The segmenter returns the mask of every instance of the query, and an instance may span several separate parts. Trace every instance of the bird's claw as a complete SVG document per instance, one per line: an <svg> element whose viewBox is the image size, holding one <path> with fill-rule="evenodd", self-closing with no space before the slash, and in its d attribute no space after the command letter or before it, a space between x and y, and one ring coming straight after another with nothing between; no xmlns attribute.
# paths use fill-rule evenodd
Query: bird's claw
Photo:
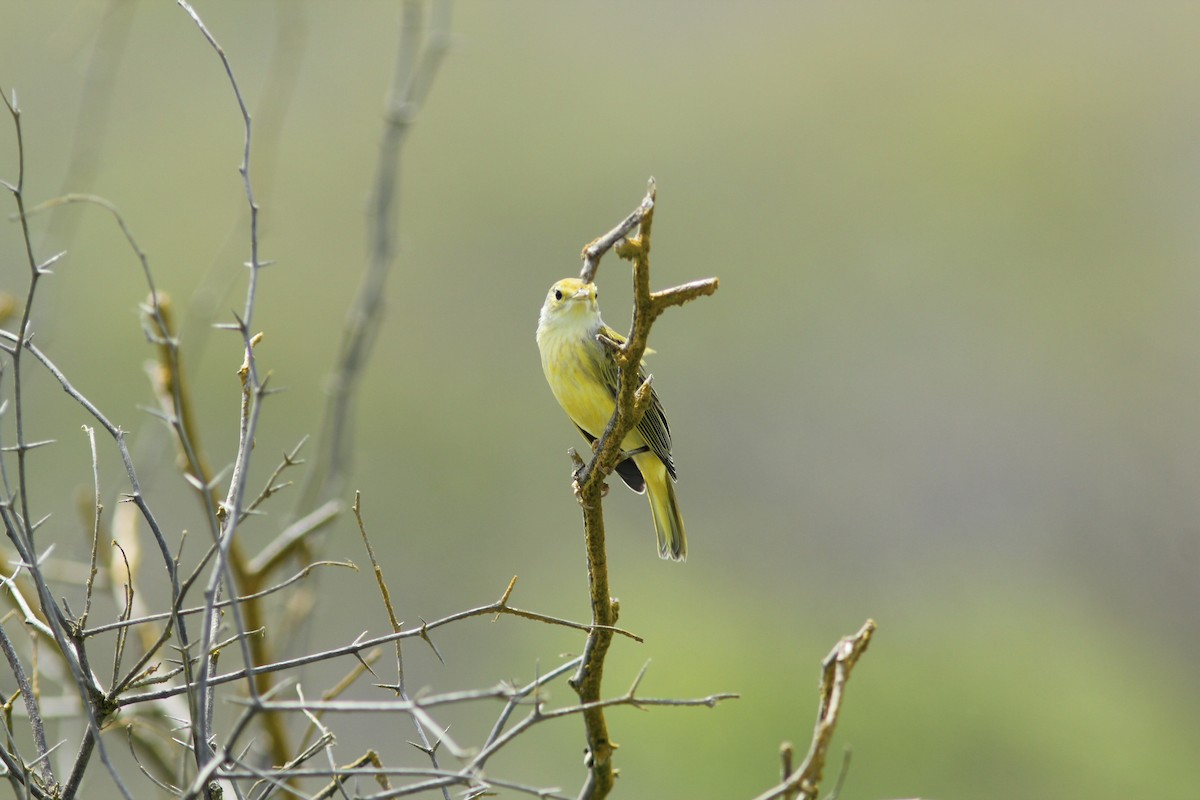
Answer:
<svg viewBox="0 0 1200 800"><path fill-rule="evenodd" d="M618 460L618 463L622 462L635 456L644 453L649 452L650 450L649 446L643 446L641 447L627 451L622 451Z"/></svg>

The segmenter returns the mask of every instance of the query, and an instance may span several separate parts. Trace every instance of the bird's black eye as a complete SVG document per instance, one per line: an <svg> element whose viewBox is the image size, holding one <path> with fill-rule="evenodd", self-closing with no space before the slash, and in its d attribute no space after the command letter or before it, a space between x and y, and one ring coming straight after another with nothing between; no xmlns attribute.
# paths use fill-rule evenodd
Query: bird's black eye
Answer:
<svg viewBox="0 0 1200 800"><path fill-rule="evenodd" d="M561 290L556 289L554 292L555 299L557 300L561 300L563 296L563 294Z"/></svg>

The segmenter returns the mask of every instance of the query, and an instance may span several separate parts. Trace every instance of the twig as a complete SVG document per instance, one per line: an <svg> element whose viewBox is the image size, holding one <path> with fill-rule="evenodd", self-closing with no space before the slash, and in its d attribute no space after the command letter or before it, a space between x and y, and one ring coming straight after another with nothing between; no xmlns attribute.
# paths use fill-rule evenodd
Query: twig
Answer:
<svg viewBox="0 0 1200 800"><path fill-rule="evenodd" d="M189 15L220 60L229 81L242 118L244 134L242 160L239 169L249 211L249 274L244 305L235 327L242 337L244 358L239 374L242 392L238 444L228 489L223 505L216 564L205 590L206 610L199 651L203 659L194 712L197 731L195 750L198 766L205 764L210 757L207 744L211 728L212 698L209 680L214 671L211 643L216 622L214 605L223 586L235 600L230 609L239 631L238 644L250 674L246 689L254 699L270 690L269 677L257 678L253 665L261 662L244 632L257 624L257 619L243 620L241 607L236 601L239 589L230 555L235 539L234 535L241 520L251 457L265 386L259 376L253 350L261 335L252 333L259 274L264 265L259 254L259 208L255 198L250 170L252 133L251 118L230 61L223 49L197 13L186 0L177 0L177 4ZM287 731L272 714L263 717L272 757L276 763L285 763L291 754ZM256 608L246 616L257 617Z"/></svg>
<svg viewBox="0 0 1200 800"><path fill-rule="evenodd" d="M583 261L580 277L583 281L589 283L594 282L600 259L610 249L629 234L634 228L640 225L645 217L653 212L655 201L655 188L652 180L647 193L639 206L629 215L610 231L594 240L583 249L581 257Z"/></svg>
<svg viewBox="0 0 1200 800"><path fill-rule="evenodd" d="M11 578L0 575L0 586L7 588L18 608L22 612L25 625L31 630L35 631L50 640L54 640L54 632L47 623L42 620L27 602L17 582L17 578L23 566L17 565Z"/></svg>
<svg viewBox="0 0 1200 800"><path fill-rule="evenodd" d="M540 691L541 687L572 669L577 669L583 658L578 657L560 665L544 675L540 675L524 687L512 692L504 709L499 716L482 748L467 767L471 772L482 768L490 756L532 724L541 713L540 700L536 701L533 710L528 716L507 732L504 730L508 720L517 707L530 695Z"/></svg>
<svg viewBox="0 0 1200 800"><path fill-rule="evenodd" d="M307 16L302 5L286 0L274 3L277 22L270 60L252 118L255 123L255 170L256 196L268 208L273 193L278 155L283 150L280 141L286 118L303 71L301 67L309 36ZM215 317L227 307L227 299L235 284L233 277L220 274L224 267L237 259L245 234L245 218L238 214L230 223L220 247L216 248L197 289L188 299L181 323L181 332L189 343L189 351L195 359L205 352Z"/></svg>
<svg viewBox="0 0 1200 800"><path fill-rule="evenodd" d="M127 622L132 615L135 596L133 571L126 551L118 542L114 541L113 545L121 555L126 574L126 579L122 610L119 616L119 622ZM127 638L128 627L120 627L118 631L114 648L112 679L115 687L119 677L121 663ZM77 635L81 640L85 637L80 630Z"/></svg>
<svg viewBox="0 0 1200 800"><path fill-rule="evenodd" d="M165 416L175 435L181 453L192 476L207 476L207 471L197 447L187 394L184 390L177 341L171 332L166 297L157 291L148 259L119 210L105 198L83 194L69 194L43 203L28 212L32 215L63 204L82 203L99 206L111 214L138 261L150 292L148 304L142 309L150 322L146 331L158 348L161 383L156 384ZM171 584L171 622L156 642L148 635L143 637L147 646L141 661L130 673L126 680L133 680L173 632L177 635L182 649L189 650L190 638L184 619L175 614L181 603L185 589L179 582L177 561L172 555L161 530L144 497L125 439L125 432L106 418L95 405L73 387L60 370L29 343L26 347L58 381L64 390L81 404L101 424L114 440L123 461L132 490L126 499L132 501L148 524L159 548ZM116 681L126 635L123 628L118 635L114 655L114 686L102 702L107 705L125 688L125 683ZM216 498L206 486L198 493L205 505L205 517L215 534ZM127 560L125 597L119 599L126 607L123 618L133 614L133 570ZM73 635L82 657L85 619L76 624ZM191 660L186 660L182 668L186 684L193 681ZM71 777L81 776L82 763L77 763ZM100 742L101 758L107 763L104 745ZM97 535L93 542L93 562L96 554ZM206 483L207 477L196 477L198 483ZM82 757L91 755L89 750L81 750ZM90 740L95 740L94 734L89 731ZM96 522L100 519L97 507Z"/></svg>
<svg viewBox="0 0 1200 800"><path fill-rule="evenodd" d="M291 481L276 483L286 469L304 464L303 460L299 458L299 452L308 441L307 435L290 451L284 453L283 458L269 477L266 484L257 497L248 504L243 514L243 518L255 510L274 494L292 485Z"/></svg>
<svg viewBox="0 0 1200 800"><path fill-rule="evenodd" d="M0 625L0 650L2 650L11 672L16 681L28 715L36 749L40 756L42 781L47 787L55 785L55 778L49 760L44 756L50 752L46 738L44 725L35 693L18 655L2 625Z"/></svg>
<svg viewBox="0 0 1200 800"><path fill-rule="evenodd" d="M77 629L81 630L85 627L91 608L95 578L98 572L97 561L99 545L99 536L103 506L100 492L99 471L94 428L85 425L83 428L89 440L93 470L94 500L94 512L89 573L85 588L85 604L83 612L76 625Z"/></svg>
<svg viewBox="0 0 1200 800"><path fill-rule="evenodd" d="M63 205L79 203L98 206L111 214L138 261L150 294L142 309L147 338L156 346L158 353L157 367L152 374L152 384L160 403L163 418L172 430L191 483L196 487L205 513L205 518L215 538L217 534L217 496L211 472L203 453L182 363L169 295L157 289L147 254L138 243L120 210L108 200L97 195L70 193L44 202L29 211L30 216Z"/></svg>
<svg viewBox="0 0 1200 800"><path fill-rule="evenodd" d="M464 611L454 613L431 622L423 622L422 626L367 639L360 638L348 644L257 667L256 672L279 672L348 655L355 656L365 651L388 644L398 639L418 638L427 639L429 632L442 627L468 618L504 614L533 619L546 623L591 632L596 627L524 611L508 606L506 595L498 601ZM182 694L188 691L187 686L174 686L143 694L122 696L117 702L121 707ZM212 676L209 682L213 686L245 679L247 673L244 668L230 672ZM618 634L637 639L633 634L618 628L606 628L610 634Z"/></svg>
<svg viewBox="0 0 1200 800"><path fill-rule="evenodd" d="M393 633L399 633L402 629L402 625L397 616L391 601L390 592L368 536L361 512L360 493L356 491L353 510L364 545L372 565L374 574ZM438 770L440 766L435 747L431 746L425 726L421 718L415 713L410 715L421 742L421 748L429 757L433 769ZM405 701L410 700L405 687L404 668L401 641L398 637L394 642L394 649L396 661L397 682L394 688L398 697ZM450 800L449 788L443 787L442 792L445 800ZM507 599L507 593L501 602Z"/></svg>
<svg viewBox="0 0 1200 800"><path fill-rule="evenodd" d="M96 738L101 759L119 792L128 800L132 797L99 737L101 711L95 702L104 695L91 671L86 668L86 653L81 642L73 641L68 631L70 623L54 599L41 569L33 535L36 525L32 525L28 495L27 457L30 444L25 432L22 372L23 353L32 351L31 315L40 279L49 273L49 268L62 254L40 262L35 258L24 198L25 158L21 113L14 91L12 100L0 90L0 96L11 117L16 135L18 158L16 183L2 182L14 197L27 261L30 268L30 280L20 324L10 355L13 364L14 406L17 465L16 508L11 497L5 497L0 509L0 515L10 540L27 566L38 595L39 605L53 634L58 654L70 673L87 721L88 734ZM53 773L47 761L43 771L53 784ZM47 759L49 752L43 748L38 753L38 760ZM88 759L92 751L89 747L80 757ZM76 773L84 765L76 764Z"/></svg>
<svg viewBox="0 0 1200 800"><path fill-rule="evenodd" d="M82 636L89 637L113 630L135 626L172 618L176 616L184 617L205 612L205 606L197 606L169 612L150 613L134 618L120 620L95 626L82 631ZM316 568L326 566L342 567L356 569L352 561L319 561L311 563L291 576L252 595L241 596L237 600L244 602L259 599L275 593L305 578ZM224 609L235 601L227 599L217 603L217 609Z"/></svg>
<svg viewBox="0 0 1200 800"><path fill-rule="evenodd" d="M88 412L110 435L116 444L130 482L131 491L124 499L135 504L148 524L158 546L171 583L172 596L176 598L181 596L177 565L159 523L149 506L141 489L140 482L125 440L125 431L113 423L85 396L75 388L60 369L35 345L29 343L24 347L53 376L66 393L82 405ZM6 331L0 329L0 340L15 342L18 337ZM180 627L181 640L186 644L188 638L186 628Z"/></svg>
<svg viewBox="0 0 1200 800"><path fill-rule="evenodd" d="M876 622L868 619L856 634L842 638L824 659L819 694L818 714L809 750L803 762L784 777L781 783L758 796L755 800L775 800L779 798L799 798L803 800L816 800L819 795L828 750L840 712L845 688L851 673L858 660L866 650L876 629Z"/></svg>

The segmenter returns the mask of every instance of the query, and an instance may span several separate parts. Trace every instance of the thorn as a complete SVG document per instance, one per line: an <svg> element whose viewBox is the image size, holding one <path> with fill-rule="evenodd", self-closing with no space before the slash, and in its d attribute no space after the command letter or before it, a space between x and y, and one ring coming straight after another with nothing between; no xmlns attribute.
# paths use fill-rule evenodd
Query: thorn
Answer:
<svg viewBox="0 0 1200 800"><path fill-rule="evenodd" d="M518 576L514 575L504 592L497 605L501 608L505 608L507 606L507 602L514 588Z"/></svg>
<svg viewBox="0 0 1200 800"><path fill-rule="evenodd" d="M414 747L429 757L434 757L441 745L441 740L437 740L430 748L412 741L405 740L408 744Z"/></svg>
<svg viewBox="0 0 1200 800"><path fill-rule="evenodd" d="M178 420L173 415L169 415L164 411L160 409L148 406L140 406L139 404L138 409L150 415L159 419L172 428L176 427Z"/></svg>
<svg viewBox="0 0 1200 800"><path fill-rule="evenodd" d="M364 668L374 677L378 677L369 664L362 656L357 650L353 654L354 656Z"/></svg>
<svg viewBox="0 0 1200 800"><path fill-rule="evenodd" d="M37 448L56 443L55 439L48 439L28 443L9 446L0 449L3 452L26 452L31 451Z"/></svg>
<svg viewBox="0 0 1200 800"><path fill-rule="evenodd" d="M424 640L431 648L441 663L445 665L444 659L436 646L428 634L428 622L422 618L422 624L420 630L420 638Z"/></svg>
<svg viewBox="0 0 1200 800"><path fill-rule="evenodd" d="M64 256L68 252L64 250L59 252L37 265L36 269L39 273L46 274L50 274L53 272L50 268Z"/></svg>
<svg viewBox="0 0 1200 800"><path fill-rule="evenodd" d="M635 678L628 694L632 700L638 688L648 669L650 662L648 658Z"/></svg>

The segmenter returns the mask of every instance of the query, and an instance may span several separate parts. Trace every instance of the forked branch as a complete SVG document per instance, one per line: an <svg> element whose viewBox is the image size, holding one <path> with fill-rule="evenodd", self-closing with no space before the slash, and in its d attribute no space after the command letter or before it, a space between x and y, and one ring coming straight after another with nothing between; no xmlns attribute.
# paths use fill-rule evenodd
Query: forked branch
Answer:
<svg viewBox="0 0 1200 800"><path fill-rule="evenodd" d="M719 281L714 277L656 293L650 292L649 257L656 187L651 178L646 195L636 210L609 232L590 243L583 251L582 280L593 281L603 254L615 246L619 256L633 263L634 301L633 323L625 344L603 343L611 347L619 368L619 385L614 412L590 459L576 474L576 493L583 512L593 628L588 637L582 662L571 682L583 706L589 770L580 798L605 798L611 790L615 774L610 758L615 747L608 733L601 696L603 667L620 607L610 596L602 504L606 478L612 473L621 457L621 442L636 425L647 405L649 377L644 383L638 379L638 369L647 346L649 332L655 320L667 308L716 291ZM628 236L636 226L637 235Z"/></svg>

